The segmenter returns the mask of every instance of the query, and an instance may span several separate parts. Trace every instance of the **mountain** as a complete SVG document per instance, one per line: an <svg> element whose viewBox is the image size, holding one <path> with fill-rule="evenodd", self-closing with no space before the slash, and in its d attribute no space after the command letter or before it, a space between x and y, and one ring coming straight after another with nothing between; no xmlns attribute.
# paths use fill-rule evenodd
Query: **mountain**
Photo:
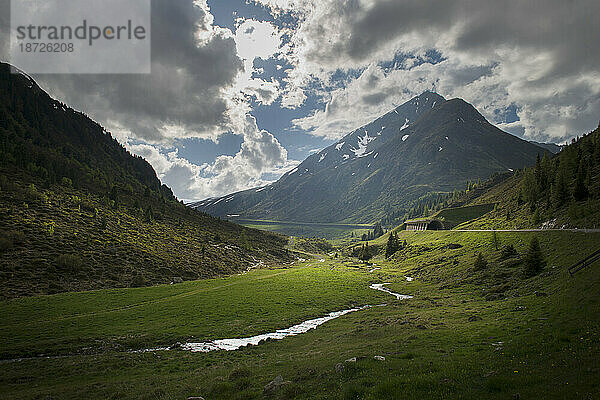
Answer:
<svg viewBox="0 0 600 400"><path fill-rule="evenodd" d="M537 155L546 151L542 148L502 131L488 122L473 106L460 99L445 100L442 96L431 92L425 92L372 122L350 133L336 143L309 157L295 169L287 173L271 185L191 204L196 208L216 216L311 222L375 222L393 212L404 209L414 200L427 193L439 191L447 192L464 187L469 180L485 179L496 173L517 169L534 163Z"/></svg>
<svg viewBox="0 0 600 400"><path fill-rule="evenodd" d="M558 153L565 147L564 145L560 145L553 143L544 143L533 141L529 141L532 143L538 146L547 150L553 154L557 154Z"/></svg>
<svg viewBox="0 0 600 400"><path fill-rule="evenodd" d="M51 98L29 77L22 73L11 73L9 64L0 65L0 298L114 287L138 286L215 276L220 274L237 272L262 263L276 264L287 260L286 237L239 226L191 209L178 202L169 188L161 183L152 167L144 159L132 155L104 129L86 116Z"/></svg>

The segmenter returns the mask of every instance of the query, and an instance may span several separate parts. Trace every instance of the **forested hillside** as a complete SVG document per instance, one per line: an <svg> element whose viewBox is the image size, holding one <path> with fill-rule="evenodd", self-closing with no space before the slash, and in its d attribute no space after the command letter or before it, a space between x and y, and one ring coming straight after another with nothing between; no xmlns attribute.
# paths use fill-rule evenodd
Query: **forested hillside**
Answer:
<svg viewBox="0 0 600 400"><path fill-rule="evenodd" d="M286 237L242 227L188 208L178 202L168 187L161 184L154 170L144 159L132 155L99 125L82 114L49 97L32 79L23 74L11 74L8 64L0 65L0 297L6 297L112 287L139 286L211 276L239 271L260 263L278 263L287 260Z"/></svg>
<svg viewBox="0 0 600 400"><path fill-rule="evenodd" d="M558 154L554 156L545 155L538 158L535 166L522 170L518 170L513 173L482 184L478 188L461 194L447 203L448 206L496 203L495 209L483 217L462 227L511 228L600 228L600 127L590 133L575 139Z"/></svg>

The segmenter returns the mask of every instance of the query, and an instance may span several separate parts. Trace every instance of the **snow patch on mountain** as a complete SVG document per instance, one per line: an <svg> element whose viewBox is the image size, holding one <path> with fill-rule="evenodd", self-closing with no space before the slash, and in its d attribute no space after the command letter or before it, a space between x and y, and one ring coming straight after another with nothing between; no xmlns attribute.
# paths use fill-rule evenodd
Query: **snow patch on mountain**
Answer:
<svg viewBox="0 0 600 400"><path fill-rule="evenodd" d="M336 145L336 150L338 150L338 151L344 146L345 142L341 142Z"/></svg>
<svg viewBox="0 0 600 400"><path fill-rule="evenodd" d="M359 147L355 148L351 147L351 151L354 152L355 156L360 158L366 156L367 148L368 144L377 138L373 137L370 137L367 132L368 131L365 131L365 135L364 137L358 136L358 141L357 146Z"/></svg>
<svg viewBox="0 0 600 400"><path fill-rule="evenodd" d="M410 135L404 135L402 138L402 140L403 142L407 140L408 139Z"/></svg>
<svg viewBox="0 0 600 400"><path fill-rule="evenodd" d="M327 153L323 153L325 154L322 154L318 162L319 163L323 161L327 155Z"/></svg>
<svg viewBox="0 0 600 400"><path fill-rule="evenodd" d="M406 118L405 121L404 125L400 128L400 132L401 131L407 128L408 127L410 122L408 118Z"/></svg>

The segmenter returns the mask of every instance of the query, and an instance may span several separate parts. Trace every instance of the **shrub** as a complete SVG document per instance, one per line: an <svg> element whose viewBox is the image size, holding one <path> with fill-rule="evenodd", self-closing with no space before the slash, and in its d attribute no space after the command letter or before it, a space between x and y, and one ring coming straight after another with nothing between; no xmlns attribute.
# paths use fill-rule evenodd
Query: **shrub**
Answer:
<svg viewBox="0 0 600 400"><path fill-rule="evenodd" d="M0 252L4 252L12 249L14 245L12 238L6 236L2 236L1 238L0 236Z"/></svg>
<svg viewBox="0 0 600 400"><path fill-rule="evenodd" d="M80 202L80 210L85 212L96 213L96 209L95 205L91 201L84 199L83 198Z"/></svg>
<svg viewBox="0 0 600 400"><path fill-rule="evenodd" d="M528 252L525 258L525 264L524 262L525 269L524 271L526 276L530 277L539 274L544 267L546 263L537 237L535 237L531 240Z"/></svg>
<svg viewBox="0 0 600 400"><path fill-rule="evenodd" d="M8 190L9 186L9 182L6 176L4 175L0 175L0 189L3 190Z"/></svg>
<svg viewBox="0 0 600 400"><path fill-rule="evenodd" d="M501 252L501 257L502 259L506 259L514 257L518 255L517 251L516 250L512 244L510 244L502 247Z"/></svg>
<svg viewBox="0 0 600 400"><path fill-rule="evenodd" d="M75 271L79 269L83 264L81 257L77 255L67 254L62 254L57 259L57 266L61 269L71 271Z"/></svg>
<svg viewBox="0 0 600 400"><path fill-rule="evenodd" d="M41 194L37 189L35 185L33 184L29 184L31 185L28 185L25 191L25 195L27 200L32 202L36 202L40 200Z"/></svg>
<svg viewBox="0 0 600 400"><path fill-rule="evenodd" d="M486 269L488 265L486 260L481 252L479 252L476 260L474 264L474 267L477 271Z"/></svg>
<svg viewBox="0 0 600 400"><path fill-rule="evenodd" d="M106 216L104 215L103 214L100 218L100 226L101 230L105 230L106 229L108 225L108 221Z"/></svg>
<svg viewBox="0 0 600 400"><path fill-rule="evenodd" d="M72 188L73 184L72 180L70 178L64 177L63 177L61 181L61 185L68 188Z"/></svg>
<svg viewBox="0 0 600 400"><path fill-rule="evenodd" d="M142 274L136 273L132 278L130 286L133 287L141 287L145 285L146 283L146 281Z"/></svg>

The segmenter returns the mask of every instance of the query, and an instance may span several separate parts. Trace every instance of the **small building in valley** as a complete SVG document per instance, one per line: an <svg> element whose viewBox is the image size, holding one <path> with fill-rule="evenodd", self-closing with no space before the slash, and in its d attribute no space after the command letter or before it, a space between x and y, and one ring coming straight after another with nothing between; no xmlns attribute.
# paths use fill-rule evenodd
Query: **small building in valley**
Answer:
<svg viewBox="0 0 600 400"><path fill-rule="evenodd" d="M444 225L442 221L437 219L429 218L425 218L421 219L417 219L405 221L406 229L408 231L415 231L436 230L445 230Z"/></svg>

